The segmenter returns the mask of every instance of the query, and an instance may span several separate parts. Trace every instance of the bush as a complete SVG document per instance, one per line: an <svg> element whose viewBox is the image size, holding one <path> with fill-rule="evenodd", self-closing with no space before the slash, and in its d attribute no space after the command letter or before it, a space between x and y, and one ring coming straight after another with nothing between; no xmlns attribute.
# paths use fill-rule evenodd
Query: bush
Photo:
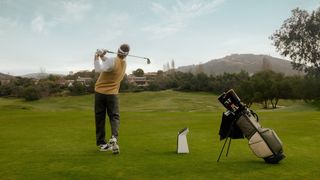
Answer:
<svg viewBox="0 0 320 180"><path fill-rule="evenodd" d="M23 95L24 93L24 97L26 101L32 101L37 100L41 98L41 95L39 89L34 87L28 86L30 87L28 87L25 89Z"/></svg>
<svg viewBox="0 0 320 180"><path fill-rule="evenodd" d="M148 87L147 85L147 90L152 91L159 91L160 89L159 85L158 84L154 82L150 82L149 85Z"/></svg>
<svg viewBox="0 0 320 180"><path fill-rule="evenodd" d="M70 90L71 95L81 95L86 94L87 88L86 90L86 86L79 82L74 82L72 86L69 87L69 92Z"/></svg>
<svg viewBox="0 0 320 180"><path fill-rule="evenodd" d="M13 86L11 85L0 85L0 96L9 96L12 92Z"/></svg>

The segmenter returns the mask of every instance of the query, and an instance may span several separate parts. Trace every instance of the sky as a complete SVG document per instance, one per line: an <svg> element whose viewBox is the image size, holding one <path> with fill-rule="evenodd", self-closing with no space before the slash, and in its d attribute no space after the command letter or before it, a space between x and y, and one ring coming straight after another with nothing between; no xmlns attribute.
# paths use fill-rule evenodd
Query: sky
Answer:
<svg viewBox="0 0 320 180"><path fill-rule="evenodd" d="M71 71L93 70L93 56L97 48L103 48L114 52L123 43L128 43L131 48L130 54L147 57L152 61L148 66L144 60L127 57L127 74L140 67L146 72L163 70L163 65L174 60L176 67L202 63L232 54L263 54L280 57L269 38L282 25L283 21L291 16L291 9L298 8L310 11L320 7L320 0L53 0L0 0L0 72L13 75L21 75L40 72L67 74ZM111 54L107 56L115 56Z"/></svg>

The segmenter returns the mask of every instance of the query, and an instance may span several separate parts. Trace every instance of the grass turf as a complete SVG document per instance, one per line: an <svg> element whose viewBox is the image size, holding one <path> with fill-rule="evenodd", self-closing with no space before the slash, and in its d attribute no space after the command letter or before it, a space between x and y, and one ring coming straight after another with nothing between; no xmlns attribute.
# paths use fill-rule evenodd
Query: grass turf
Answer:
<svg viewBox="0 0 320 180"><path fill-rule="evenodd" d="M307 105L300 101L279 101L282 108L275 110L261 110L259 105L254 105L251 109L256 110L263 126L275 129L284 144L284 150L287 158L276 165L267 164L261 159L254 156L247 145L247 140L233 140L228 157L223 156L218 164L216 160L222 145L217 134L220 123L221 114L224 110L217 100L217 96L209 93L185 93L170 91L156 92L128 93L120 94L121 112L120 142L121 154L113 155L109 152L98 152L95 146L95 141L93 107L93 95L69 97L48 98L33 102L27 102L17 99L0 99L0 179L123 179L244 179L320 179L320 173L318 169L320 164L319 143L320 112L313 106ZM188 141L190 153L185 155L179 155L175 153L177 132L184 127L189 127ZM108 124L107 133L111 129Z"/></svg>

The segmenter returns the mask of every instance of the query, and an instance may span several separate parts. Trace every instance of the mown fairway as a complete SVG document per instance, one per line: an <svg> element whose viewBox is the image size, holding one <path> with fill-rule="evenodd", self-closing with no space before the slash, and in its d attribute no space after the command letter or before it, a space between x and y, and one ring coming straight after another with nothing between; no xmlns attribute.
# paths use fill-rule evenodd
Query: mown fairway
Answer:
<svg viewBox="0 0 320 180"><path fill-rule="evenodd" d="M258 158L253 155L247 144L247 140L234 140L228 157L223 156L220 162L216 162L220 150L223 143L219 141L218 133L221 115L224 110L217 100L217 96L205 93L185 93L169 91L160 92L126 93L120 95L121 112L120 143L121 155L113 155L109 152L98 152L95 145L93 105L93 95L73 97L61 97L45 99L34 102L26 102L14 99L0 99L0 179L320 179L320 132L320 114L317 108L306 104L300 101L280 101L281 108L274 110L262 110L259 105L255 105L251 108L259 114L261 125L275 129L284 144L284 150L287 158L276 165L265 164L263 160ZM189 127L188 139L190 154L180 155L175 153L177 132L184 127Z"/></svg>

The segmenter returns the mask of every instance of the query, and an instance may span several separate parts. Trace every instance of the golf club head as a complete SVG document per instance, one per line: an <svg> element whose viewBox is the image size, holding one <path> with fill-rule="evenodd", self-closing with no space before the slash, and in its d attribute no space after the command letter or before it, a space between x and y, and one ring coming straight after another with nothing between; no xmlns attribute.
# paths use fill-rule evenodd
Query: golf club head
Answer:
<svg viewBox="0 0 320 180"><path fill-rule="evenodd" d="M147 64L150 64L151 62L149 58L145 58L147 59Z"/></svg>

